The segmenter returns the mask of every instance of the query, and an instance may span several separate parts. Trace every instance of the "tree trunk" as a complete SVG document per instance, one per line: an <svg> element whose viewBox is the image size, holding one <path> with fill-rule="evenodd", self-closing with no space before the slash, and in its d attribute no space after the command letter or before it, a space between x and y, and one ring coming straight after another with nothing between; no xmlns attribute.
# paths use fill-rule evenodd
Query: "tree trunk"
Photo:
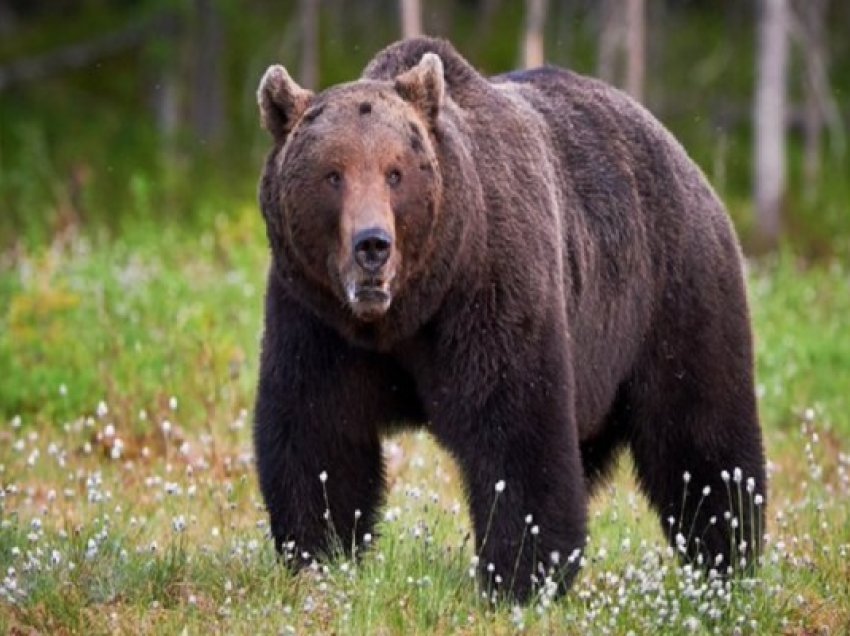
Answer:
<svg viewBox="0 0 850 636"><path fill-rule="evenodd" d="M547 0L526 0L526 22L524 38L524 44L523 67L530 68L541 66L545 59L544 44L544 30L547 7Z"/></svg>
<svg viewBox="0 0 850 636"><path fill-rule="evenodd" d="M157 129L166 144L173 138L180 124L179 91L177 78L173 68L162 65L157 70L157 75L152 94L153 108Z"/></svg>
<svg viewBox="0 0 850 636"><path fill-rule="evenodd" d="M787 0L759 0L757 68L754 120L755 124L755 187L756 225L760 247L771 248L777 244L781 229L781 212L785 189L786 153L785 142L785 119L787 91L788 41L789 13Z"/></svg>
<svg viewBox="0 0 850 636"><path fill-rule="evenodd" d="M622 87L637 100L643 101L644 93L646 61L646 0L601 0L598 4L598 18L599 30L597 72L598 76L605 81Z"/></svg>
<svg viewBox="0 0 850 636"><path fill-rule="evenodd" d="M830 151L838 160L842 159L846 149L846 133L841 113L831 89L829 79L829 56L828 33L826 23L829 0L798 0L795 4L797 20L792 22L791 34L801 50L804 59L805 91L803 110L804 144L804 173L806 198L813 199L816 190L822 156L822 143L824 130L829 129Z"/></svg>
<svg viewBox="0 0 850 636"><path fill-rule="evenodd" d="M196 132L202 144L215 144L220 141L224 131L224 105L223 68L224 34L220 13L215 0L195 0L196 28L193 109L193 121Z"/></svg>
<svg viewBox="0 0 850 636"><path fill-rule="evenodd" d="M400 0L400 8L402 32L402 37L407 38L416 37L422 34L421 5L419 0Z"/></svg>
<svg viewBox="0 0 850 636"><path fill-rule="evenodd" d="M804 104L804 186L806 198L810 200L814 197L816 183L819 175L822 149L821 141L824 124L824 114L818 96L815 78L819 67L823 68L825 57L825 21L827 4L826 0L807 0L802 3L796 3L802 20L803 52L805 63L806 86Z"/></svg>
<svg viewBox="0 0 850 636"><path fill-rule="evenodd" d="M626 91L639 101L643 101L646 59L645 50L645 0L626 0L625 12L626 32L626 76L625 87Z"/></svg>
<svg viewBox="0 0 850 636"><path fill-rule="evenodd" d="M623 24L617 9L618 3L613 0L599 0L597 5L598 11L598 26L599 34L598 47L597 74L600 79L612 84L617 84L617 54L619 50L622 33L621 34Z"/></svg>
<svg viewBox="0 0 850 636"><path fill-rule="evenodd" d="M318 87L319 29L318 0L300 0L301 40L302 47L301 52L300 83L306 88L314 90Z"/></svg>

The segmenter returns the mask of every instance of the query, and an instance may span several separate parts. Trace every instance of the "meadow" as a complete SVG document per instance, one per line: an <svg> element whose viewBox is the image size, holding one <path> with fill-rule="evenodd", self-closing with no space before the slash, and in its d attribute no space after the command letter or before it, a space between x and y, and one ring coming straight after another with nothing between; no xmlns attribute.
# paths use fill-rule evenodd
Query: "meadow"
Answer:
<svg viewBox="0 0 850 636"><path fill-rule="evenodd" d="M743 634L850 634L850 270L841 260L806 263L788 250L749 264L748 275L757 342L758 389L769 462L768 522L761 567L749 576L726 581L680 563L634 484L626 456L613 480L594 497L590 538L580 578L565 599L551 600L544 587L529 607L493 602L470 574L475 557L461 485L452 460L422 433L402 435L385 443L390 489L383 522L362 559L315 565L293 577L276 560L254 474L250 431L267 250L260 216L251 202L211 219L202 229L140 223L114 235L69 232L46 246L6 251L0 270L0 633L228 633L394 633Z"/></svg>

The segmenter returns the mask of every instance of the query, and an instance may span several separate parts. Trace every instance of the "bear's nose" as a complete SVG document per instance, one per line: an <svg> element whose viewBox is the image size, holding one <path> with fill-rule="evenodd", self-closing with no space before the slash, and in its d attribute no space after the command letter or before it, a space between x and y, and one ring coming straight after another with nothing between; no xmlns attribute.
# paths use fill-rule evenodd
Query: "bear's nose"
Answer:
<svg viewBox="0 0 850 636"><path fill-rule="evenodd" d="M381 228L373 227L361 231L355 234L353 244L355 260L363 269L370 273L376 273L389 259L392 242L391 236Z"/></svg>

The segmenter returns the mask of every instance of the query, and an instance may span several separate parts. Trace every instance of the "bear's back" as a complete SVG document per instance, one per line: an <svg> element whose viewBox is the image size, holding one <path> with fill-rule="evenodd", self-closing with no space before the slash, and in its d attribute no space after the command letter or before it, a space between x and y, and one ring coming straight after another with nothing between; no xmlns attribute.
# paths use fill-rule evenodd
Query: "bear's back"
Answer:
<svg viewBox="0 0 850 636"><path fill-rule="evenodd" d="M641 211L654 217L663 216L666 224L677 225L693 212L693 195L713 200L716 205L699 206L699 214L718 212L722 218L725 214L702 173L676 139L642 106L625 93L598 80L564 69L549 66L494 76L491 80L495 86L506 85L515 87L545 119L565 178L572 185L581 207L585 209L590 223L607 221L606 208L623 207L623 212L630 215ZM619 224L629 221L620 217Z"/></svg>
<svg viewBox="0 0 850 636"><path fill-rule="evenodd" d="M564 69L549 66L504 74L490 78L494 86L508 87L523 96L546 122L566 199L562 210L568 217L563 227L572 233L583 228L597 252L592 260L603 267L601 283L615 285L633 279L635 272L657 282L664 279L663 269L680 265L690 241L724 239L733 235L727 214L699 167L691 160L682 146L649 111L625 93L598 80Z"/></svg>
<svg viewBox="0 0 850 636"><path fill-rule="evenodd" d="M715 276L703 264L705 253L728 254L723 262L715 261L720 269L739 269L733 232L724 208L699 169L675 138L644 108L628 95L598 80L553 66L493 76L492 84L522 95L545 119L558 166L564 200L561 206L567 303L573 337L581 344L580 354L587 366L598 370L596 375L587 373L579 378L579 393L586 397L577 405L583 422L592 422L601 417L613 397L617 380L633 365L654 326L659 324L659 299L673 294L681 297L681 286L714 286L702 278Z"/></svg>

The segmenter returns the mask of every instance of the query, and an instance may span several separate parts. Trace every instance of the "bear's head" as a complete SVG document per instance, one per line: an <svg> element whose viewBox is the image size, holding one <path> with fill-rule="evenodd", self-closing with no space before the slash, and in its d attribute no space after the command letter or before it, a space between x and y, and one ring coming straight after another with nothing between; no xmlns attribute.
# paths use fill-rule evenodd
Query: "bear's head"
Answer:
<svg viewBox="0 0 850 636"><path fill-rule="evenodd" d="M298 86L282 66L271 66L261 80L258 96L262 125L273 137L275 146L267 161L261 188L261 203L276 264L288 272L288 277L327 299L331 296L360 324L375 323L384 318L406 285L427 263L440 210L442 183L435 147L438 120L446 89L440 56L427 52L418 64L389 81L367 79L336 86L316 95Z"/></svg>

